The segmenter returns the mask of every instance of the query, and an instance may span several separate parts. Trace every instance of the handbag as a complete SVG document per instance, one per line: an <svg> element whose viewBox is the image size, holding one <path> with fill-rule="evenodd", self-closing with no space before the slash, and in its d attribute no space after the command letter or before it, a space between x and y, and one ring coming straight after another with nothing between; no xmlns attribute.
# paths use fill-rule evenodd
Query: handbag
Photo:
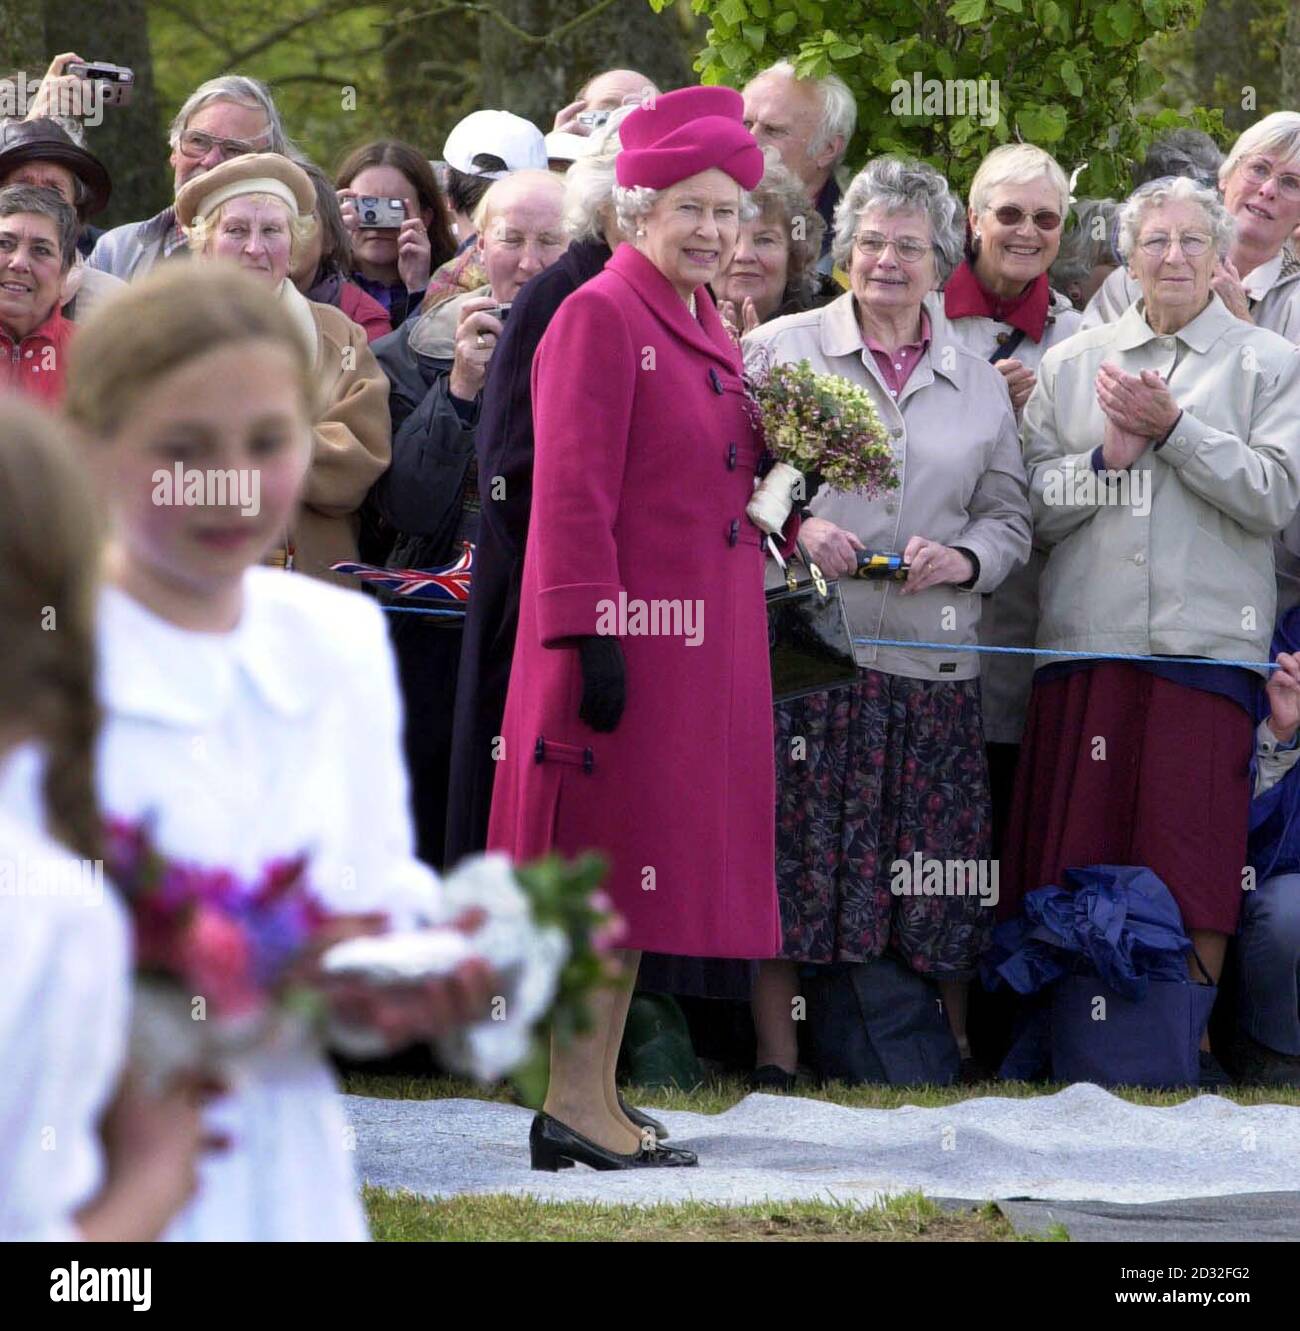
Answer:
<svg viewBox="0 0 1300 1331"><path fill-rule="evenodd" d="M851 632L837 581L828 581L799 542L797 550L810 575L808 582L800 582L792 560L787 564L769 537L769 545L785 575L785 585L766 591L773 702L781 702L851 684L858 678Z"/></svg>
<svg viewBox="0 0 1300 1331"><path fill-rule="evenodd" d="M1217 987L1212 984L1149 979L1144 997L1133 1001L1112 990L1096 975L1067 974L1053 985L1050 1002L1050 1045L1053 1080L1065 1082L1090 1082L1103 1086L1184 1087L1199 1084L1199 1046L1215 1002Z"/></svg>

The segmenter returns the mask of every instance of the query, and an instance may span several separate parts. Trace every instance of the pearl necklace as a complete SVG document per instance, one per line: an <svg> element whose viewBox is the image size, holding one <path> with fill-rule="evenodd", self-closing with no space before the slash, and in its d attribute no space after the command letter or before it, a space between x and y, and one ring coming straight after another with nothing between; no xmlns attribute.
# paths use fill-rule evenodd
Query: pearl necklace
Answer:
<svg viewBox="0 0 1300 1331"><path fill-rule="evenodd" d="M696 298L693 291L688 298L688 306L689 312L692 318L698 318L697 313Z"/></svg>

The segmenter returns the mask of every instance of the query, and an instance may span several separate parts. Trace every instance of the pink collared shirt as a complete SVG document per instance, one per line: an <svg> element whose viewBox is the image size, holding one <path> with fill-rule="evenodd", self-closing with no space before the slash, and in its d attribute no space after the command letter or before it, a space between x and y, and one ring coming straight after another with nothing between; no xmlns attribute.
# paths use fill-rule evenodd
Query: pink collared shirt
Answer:
<svg viewBox="0 0 1300 1331"><path fill-rule="evenodd" d="M902 346L892 353L870 335L865 338L865 345L872 354L888 389L895 400L899 397L907 381L924 354L930 342L931 329L927 311L921 310L921 336L919 342Z"/></svg>

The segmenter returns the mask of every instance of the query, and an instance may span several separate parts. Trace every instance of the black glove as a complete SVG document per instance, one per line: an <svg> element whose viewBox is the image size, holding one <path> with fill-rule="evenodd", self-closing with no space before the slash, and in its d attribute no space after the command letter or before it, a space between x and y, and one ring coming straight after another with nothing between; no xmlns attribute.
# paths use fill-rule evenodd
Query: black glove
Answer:
<svg viewBox="0 0 1300 1331"><path fill-rule="evenodd" d="M607 733L615 730L621 718L626 702L626 682L624 658L618 637L598 635L579 638L579 654L583 683L579 717L598 732Z"/></svg>

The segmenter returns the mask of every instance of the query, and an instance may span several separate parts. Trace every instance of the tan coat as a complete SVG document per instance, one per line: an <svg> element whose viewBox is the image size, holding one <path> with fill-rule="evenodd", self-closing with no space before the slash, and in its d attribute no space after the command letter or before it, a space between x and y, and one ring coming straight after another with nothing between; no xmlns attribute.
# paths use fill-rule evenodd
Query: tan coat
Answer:
<svg viewBox="0 0 1300 1331"><path fill-rule="evenodd" d="M939 327L932 327L931 341L896 402L882 381L874 358L864 345L850 292L819 309L775 319L744 337L746 361L752 365L764 347L775 364L808 360L815 371L838 375L873 392L879 414L893 441L900 488L873 501L854 493L820 489L809 505L814 514L856 534L868 549L901 552L913 534L972 550L980 562L979 578L972 590L941 584L912 597L900 597L898 584L852 579L839 583L854 636L974 645L984 593L994 590L1030 553L1030 526L1025 477L1010 399L1000 373L962 347ZM980 671L975 653L858 645L857 664L906 677L937 681L974 678Z"/></svg>
<svg viewBox="0 0 1300 1331"><path fill-rule="evenodd" d="M357 559L358 511L373 484L391 462L391 426L388 408L389 383L369 348L365 332L337 308L305 299L287 282L283 295L305 335L309 325L317 349L316 362L324 407L314 427L314 457L305 488L302 508L292 532L296 569L355 589L355 581L326 573L331 563Z"/></svg>
<svg viewBox="0 0 1300 1331"><path fill-rule="evenodd" d="M1219 659L1267 660L1275 609L1273 535L1290 520L1300 503L1300 350L1276 334L1236 319L1216 295L1205 309L1174 336L1158 336L1147 324L1140 300L1117 321L1080 333L1046 354L1023 418L1024 460L1029 474L1035 542L1051 550L1041 583L1038 646L1059 650L1198 655ZM1129 471L1129 500L1134 499L1134 482L1149 487L1137 503L1120 503L1119 477L1097 485L1090 458L1103 439L1104 419L1094 390L1097 370L1104 360L1134 375L1151 368L1164 376L1184 414L1160 451L1148 448Z"/></svg>
<svg viewBox="0 0 1300 1331"><path fill-rule="evenodd" d="M1300 259L1289 245L1284 245L1273 259L1246 275L1242 282L1251 303L1251 317L1256 326L1272 331L1292 342L1300 343ZM1300 603L1300 520L1293 520L1274 541L1279 617ZM1085 329L1116 321L1141 293L1137 283L1123 266L1111 274L1095 294L1084 313L1082 325Z"/></svg>

